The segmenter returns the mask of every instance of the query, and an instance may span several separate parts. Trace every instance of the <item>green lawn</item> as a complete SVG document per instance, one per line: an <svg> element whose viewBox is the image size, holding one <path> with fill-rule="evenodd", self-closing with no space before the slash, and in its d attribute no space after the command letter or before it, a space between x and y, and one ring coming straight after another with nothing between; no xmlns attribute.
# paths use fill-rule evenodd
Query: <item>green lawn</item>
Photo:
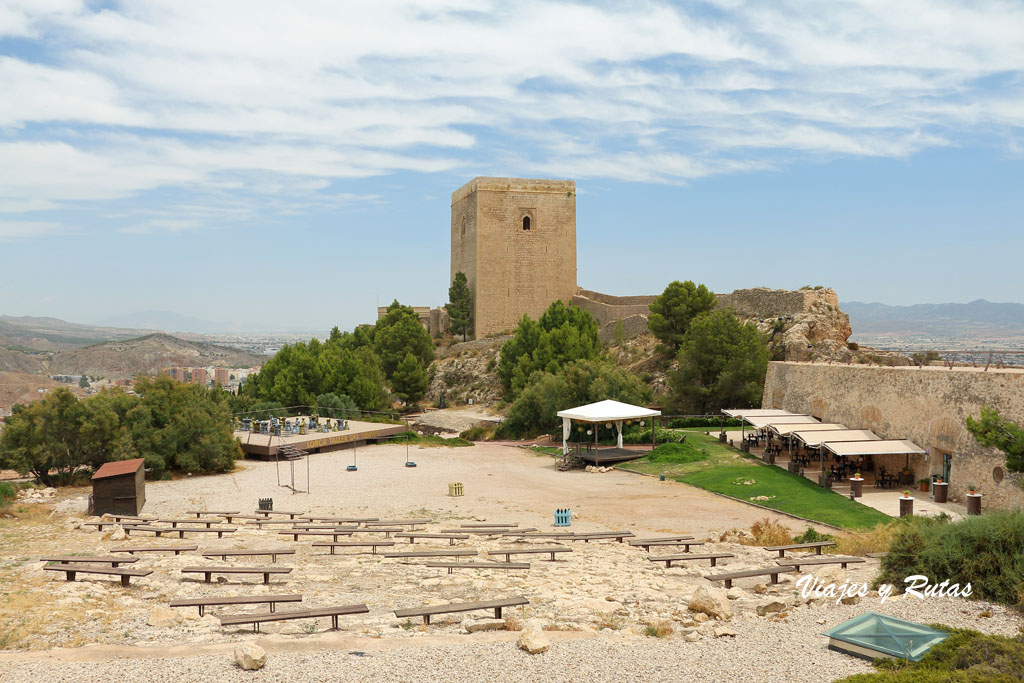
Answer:
<svg viewBox="0 0 1024 683"><path fill-rule="evenodd" d="M651 474L662 474L671 479L806 518L850 529L869 529L892 518L874 509L851 500L781 468L764 464L759 460L719 442L716 436L705 436L702 430L687 430L688 436L685 446L699 452L703 448L707 454L706 459L693 462L671 463L653 461L645 458L621 464L619 468ZM768 498L760 500L750 500L758 497Z"/></svg>

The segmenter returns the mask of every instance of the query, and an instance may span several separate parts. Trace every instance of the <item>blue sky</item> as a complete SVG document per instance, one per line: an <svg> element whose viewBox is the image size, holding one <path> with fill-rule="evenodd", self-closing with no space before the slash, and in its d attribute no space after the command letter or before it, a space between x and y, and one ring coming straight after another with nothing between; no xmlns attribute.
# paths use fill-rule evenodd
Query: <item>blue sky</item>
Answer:
<svg viewBox="0 0 1024 683"><path fill-rule="evenodd" d="M262 306L275 326L317 330L372 321L378 300L437 306L446 299L450 193L476 175L572 178L577 181L579 284L613 294L657 293L672 279L694 279L723 292L742 287L822 284L836 288L841 299L901 304L971 300L1024 301L1024 39L1024 5L1018 2L925 0L750 3L734 0L695 3L441 2L354 3L225 1L83 2L79 0L0 0L0 314L53 316L84 323L144 310L171 310L236 327Z"/></svg>

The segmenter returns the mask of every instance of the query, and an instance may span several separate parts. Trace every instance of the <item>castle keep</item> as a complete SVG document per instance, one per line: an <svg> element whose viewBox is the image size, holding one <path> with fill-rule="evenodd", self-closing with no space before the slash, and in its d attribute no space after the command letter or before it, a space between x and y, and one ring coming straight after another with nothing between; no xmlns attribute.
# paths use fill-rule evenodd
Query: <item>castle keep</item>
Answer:
<svg viewBox="0 0 1024 683"><path fill-rule="evenodd" d="M536 320L556 298L569 304L576 293L576 182L565 180L477 177L453 193L451 200L451 282L458 271L465 273L472 296L475 337L512 330L524 313Z"/></svg>

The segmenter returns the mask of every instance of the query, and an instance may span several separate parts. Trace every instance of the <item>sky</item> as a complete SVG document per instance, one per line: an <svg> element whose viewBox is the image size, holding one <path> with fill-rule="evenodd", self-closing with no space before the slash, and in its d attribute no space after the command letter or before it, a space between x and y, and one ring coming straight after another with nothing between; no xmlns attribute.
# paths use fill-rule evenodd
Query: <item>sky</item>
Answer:
<svg viewBox="0 0 1024 683"><path fill-rule="evenodd" d="M167 310L223 324L225 329L264 327L322 330L373 321L377 304L443 305L448 297L450 194L476 175L567 178L577 181L578 282L582 287L619 295L659 293L669 281L691 279L724 293L741 287L824 285L836 289L841 300L901 304L1024 299L1024 2L993 0L900 0L644 2L498 2L164 1L0 0L0 314L52 316L88 324L139 311Z"/></svg>

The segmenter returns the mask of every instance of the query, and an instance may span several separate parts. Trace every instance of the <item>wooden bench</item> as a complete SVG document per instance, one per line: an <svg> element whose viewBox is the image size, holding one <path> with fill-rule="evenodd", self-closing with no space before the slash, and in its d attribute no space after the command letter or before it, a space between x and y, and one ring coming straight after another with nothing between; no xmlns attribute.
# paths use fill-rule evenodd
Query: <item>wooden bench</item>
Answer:
<svg viewBox="0 0 1024 683"><path fill-rule="evenodd" d="M184 538L186 533L216 533L219 538L223 538L223 534L228 533L233 533L236 531L236 527L202 528L182 528L163 529L167 533L178 533L180 540Z"/></svg>
<svg viewBox="0 0 1024 683"><path fill-rule="evenodd" d="M586 544L591 540L615 539L621 543L627 538L632 538L634 534L628 531L619 531L615 532L592 532L574 533L570 539L571 541L583 540Z"/></svg>
<svg viewBox="0 0 1024 683"><path fill-rule="evenodd" d="M200 518L204 515L222 516L226 517L239 515L239 511L225 511L195 510L185 511L185 514L193 515L197 518Z"/></svg>
<svg viewBox="0 0 1024 683"><path fill-rule="evenodd" d="M138 558L111 557L95 556L50 556L39 558L43 562L54 562L62 564L69 564L80 563L91 564L95 563L100 564L109 564L115 568L122 564L129 564L137 562Z"/></svg>
<svg viewBox="0 0 1024 683"><path fill-rule="evenodd" d="M333 630L338 630L338 616L343 615L368 613L370 609L364 604L359 605L349 605L289 612L281 612L265 614L235 615L219 617L222 626L252 623L254 632L259 632L259 624L267 622L309 618L331 617Z"/></svg>
<svg viewBox="0 0 1024 683"><path fill-rule="evenodd" d="M394 541L387 540L379 541L358 541L336 542L314 542L311 547L329 547L331 556L335 554L335 548L342 547L371 547L373 554L377 554L377 547L389 547L395 545Z"/></svg>
<svg viewBox="0 0 1024 683"><path fill-rule="evenodd" d="M121 524L121 522L111 520L111 521L101 521L95 522L87 522L83 523L83 526L95 526L97 530L102 532L105 527L117 525Z"/></svg>
<svg viewBox="0 0 1024 683"><path fill-rule="evenodd" d="M220 557L224 562L229 556L236 557L271 556L272 562L276 563L278 555L294 555L296 551L293 549L265 549L261 550L237 550L209 551L201 553L203 557Z"/></svg>
<svg viewBox="0 0 1024 683"><path fill-rule="evenodd" d="M196 551L199 546L191 545L189 546L167 547L152 547L130 548L122 548L110 549L110 552L122 552L132 554L139 553L162 552L173 552L176 557L182 552L189 552Z"/></svg>
<svg viewBox="0 0 1024 683"><path fill-rule="evenodd" d="M633 547L641 547L648 551L650 546L665 543L692 541L695 538L691 535L674 535L670 536L663 536L628 540L628 544Z"/></svg>
<svg viewBox="0 0 1024 683"><path fill-rule="evenodd" d="M494 609L494 618L500 619L504 608L524 605L528 605L529 601L523 596L499 599L487 601L464 603L452 603L440 605L425 606L395 610L396 617L403 618L423 616L425 626L430 624L430 617L434 615L469 611Z"/></svg>
<svg viewBox="0 0 1024 683"><path fill-rule="evenodd" d="M651 548L657 548L671 546L680 546L684 547L684 552L690 552L690 547L704 545L704 542L692 541L661 541L642 544L638 544L639 547L642 547L649 552Z"/></svg>
<svg viewBox="0 0 1024 683"><path fill-rule="evenodd" d="M106 513L102 516L104 520L111 519L117 522L126 521L133 522L148 522L157 521L157 517L147 516L125 515Z"/></svg>
<svg viewBox="0 0 1024 683"><path fill-rule="evenodd" d="M733 579L770 575L772 584L778 583L778 574L783 573L791 573L797 571L792 567L775 567L769 568L740 571L729 573L705 576L705 578L711 581L725 581L725 588L731 588Z"/></svg>
<svg viewBox="0 0 1024 683"><path fill-rule="evenodd" d="M379 521L379 518L375 517L348 518L342 517L324 517L303 515L297 519L306 520L312 522L331 522L345 524L351 523L358 524Z"/></svg>
<svg viewBox="0 0 1024 683"><path fill-rule="evenodd" d="M461 557L478 556L478 550L465 549L465 550L429 551L405 552L393 552L385 553L384 557L390 559L423 558L448 557Z"/></svg>
<svg viewBox="0 0 1024 683"><path fill-rule="evenodd" d="M156 537L160 537L165 531L169 532L172 530L168 527L157 527L146 524L139 524L137 525L123 525L122 527L125 532L126 536L130 536L132 532L150 532L154 533Z"/></svg>
<svg viewBox="0 0 1024 683"><path fill-rule="evenodd" d="M796 558L775 560L779 566L793 566L798 573L801 565L817 565L840 564L842 569L846 569L849 563L864 563L866 559L855 557L836 557L832 558L814 558L802 559Z"/></svg>
<svg viewBox="0 0 1024 683"><path fill-rule="evenodd" d="M557 539L572 540L577 535L571 532L533 532L525 533L513 531L507 531L501 536L510 537L520 537L532 539Z"/></svg>
<svg viewBox="0 0 1024 683"><path fill-rule="evenodd" d="M477 523L461 524L459 528L502 528L500 527L511 528L518 527L520 523L516 522L517 523Z"/></svg>
<svg viewBox="0 0 1024 683"><path fill-rule="evenodd" d="M166 519L154 520L163 524L171 524L171 528L176 528L178 524L205 524L206 528L210 528L214 524L223 524L224 520L216 519L190 518L184 519Z"/></svg>
<svg viewBox="0 0 1024 683"><path fill-rule="evenodd" d="M301 602L303 597L300 593L293 595L274 595L207 598L173 600L170 604L170 608L197 606L200 616L204 616L205 608L209 606L249 604L269 604L270 613L274 613L276 603L287 602Z"/></svg>
<svg viewBox="0 0 1024 683"><path fill-rule="evenodd" d="M874 553L866 553L866 557L878 559L884 558L889 552L876 552Z"/></svg>
<svg viewBox="0 0 1024 683"><path fill-rule="evenodd" d="M43 567L44 570L53 571L61 571L65 572L67 581L75 581L77 573L83 573L118 576L121 582L121 585L127 587L131 577L146 577L154 572L151 570L143 570L128 568L110 568L76 564L51 564Z"/></svg>
<svg viewBox="0 0 1024 683"><path fill-rule="evenodd" d="M508 527L492 527L490 528L469 528L447 529L442 529L440 533L457 533L479 535L497 535L501 536L510 535ZM537 528L528 528L519 530L519 532L528 535L527 532L537 531Z"/></svg>
<svg viewBox="0 0 1024 683"><path fill-rule="evenodd" d="M182 568L181 573L199 573L204 574L204 582L211 583L212 574L263 574L264 580L264 584L269 584L269 578L271 574L287 574L292 571L292 567L227 567L198 566Z"/></svg>
<svg viewBox="0 0 1024 683"><path fill-rule="evenodd" d="M257 518L253 521L260 530L265 526L286 525L295 526L295 520L289 519L290 520Z"/></svg>
<svg viewBox="0 0 1024 683"><path fill-rule="evenodd" d="M338 531L337 529L320 531L315 530L307 531L291 529L291 530L278 531L278 535L291 536L296 543L300 536L332 536L334 541L337 542L340 536L351 536L352 532L351 530Z"/></svg>
<svg viewBox="0 0 1024 683"><path fill-rule="evenodd" d="M417 538L426 539L449 539L449 545L455 546L457 540L469 540L469 534L449 533L451 534L437 533L433 533L403 532L395 533L395 538L408 538L411 545Z"/></svg>
<svg viewBox="0 0 1024 683"><path fill-rule="evenodd" d="M468 562L464 563L460 562L426 562L425 566L433 568L446 568L448 574L452 574L455 568L466 569L506 569L504 570L518 569L529 570L531 564L523 562Z"/></svg>
<svg viewBox="0 0 1024 683"><path fill-rule="evenodd" d="M550 561L555 561L555 553L572 552L572 548L563 546L553 546L548 548L502 549L487 551L487 556L498 556L505 555L506 562L510 562L511 555L516 554L550 554Z"/></svg>
<svg viewBox="0 0 1024 683"><path fill-rule="evenodd" d="M779 558L784 558L787 550L815 549L817 555L821 555L823 547L832 546L836 545L834 541L821 541L817 542L782 545L778 546L764 547L765 550L779 552Z"/></svg>
<svg viewBox="0 0 1024 683"><path fill-rule="evenodd" d="M294 519L299 516L305 514L301 512L293 512L274 510L257 510L253 513L267 519L271 515L288 515L290 519Z"/></svg>
<svg viewBox="0 0 1024 683"><path fill-rule="evenodd" d="M410 526L412 527L419 526L431 523L432 520L428 519L407 519L403 520L369 520L364 522L364 526Z"/></svg>
<svg viewBox="0 0 1024 683"><path fill-rule="evenodd" d="M352 528L351 533L355 534L358 533L362 534L369 533L383 533L386 538L390 538L393 533L397 534L406 531L401 527L355 527L357 528Z"/></svg>
<svg viewBox="0 0 1024 683"><path fill-rule="evenodd" d="M720 553L716 554L695 554L677 555L654 557L648 557L648 561L657 562L664 561L666 568L672 567L672 562L698 560L710 560L710 567L716 567L718 559L730 558L735 556L733 554L725 553Z"/></svg>
<svg viewBox="0 0 1024 683"><path fill-rule="evenodd" d="M233 519L251 520L255 520L266 519L259 516L254 515L219 513L214 516L224 517L230 525Z"/></svg>

